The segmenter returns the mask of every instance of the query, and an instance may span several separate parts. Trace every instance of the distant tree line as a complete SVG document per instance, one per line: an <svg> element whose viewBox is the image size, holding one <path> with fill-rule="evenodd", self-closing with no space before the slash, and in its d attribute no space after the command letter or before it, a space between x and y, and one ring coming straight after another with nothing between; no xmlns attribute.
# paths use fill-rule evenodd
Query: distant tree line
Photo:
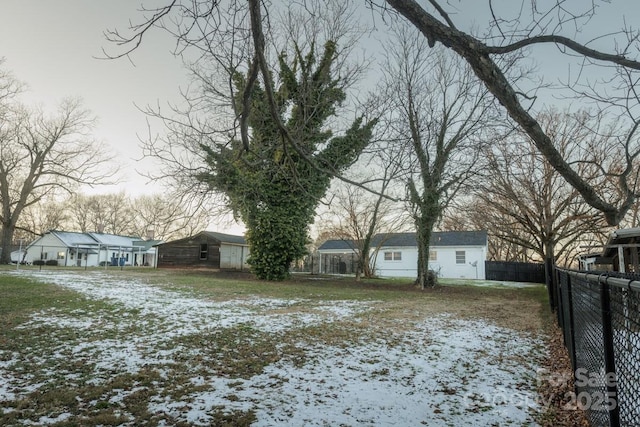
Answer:
<svg viewBox="0 0 640 427"><path fill-rule="evenodd" d="M14 239L23 239L28 242L45 232L52 230L58 230L78 232L95 232L168 240L180 238L195 234L207 228L210 218L210 212L203 209L190 210L188 205L178 204L174 198L157 194L132 197L123 192L100 195L90 195L76 194L64 199L45 199L25 210L18 224Z"/></svg>

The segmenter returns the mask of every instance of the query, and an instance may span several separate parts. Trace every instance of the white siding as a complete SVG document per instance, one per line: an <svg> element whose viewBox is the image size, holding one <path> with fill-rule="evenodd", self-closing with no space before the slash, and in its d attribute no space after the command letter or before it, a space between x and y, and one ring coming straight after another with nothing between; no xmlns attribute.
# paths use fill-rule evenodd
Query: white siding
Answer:
<svg viewBox="0 0 640 427"><path fill-rule="evenodd" d="M140 265L142 257L145 253L130 245L126 247L112 246L108 247L104 244L94 243L87 243L90 238L85 235L79 235L87 238L77 245L68 244L69 246L53 233L46 233L28 246L25 261L28 263L33 263L33 261L42 259L49 260L57 260L59 266L68 266L95 267L106 261L110 265L113 256L125 258L125 265L133 265L134 261L134 254L138 254L138 262ZM155 264L155 249L151 249L146 255L146 259L151 264ZM80 254L75 253L79 250Z"/></svg>
<svg viewBox="0 0 640 427"><path fill-rule="evenodd" d="M467 246L455 247L435 246L430 248L430 251L436 251L437 259L429 262L429 268L437 272L439 277L446 278L452 278L485 279L486 246ZM380 247L375 262L375 270L377 275L381 277L417 277L417 262L418 252L416 247ZM385 252L401 252L401 260L385 259ZM465 251L465 264L456 263L456 251Z"/></svg>
<svg viewBox="0 0 640 427"><path fill-rule="evenodd" d="M31 263L36 260L45 259L49 260L52 259L56 259L58 252L65 252L64 259L59 259L58 261L59 265L71 265L72 260L69 260L69 254L63 242L52 234L46 234L33 242L27 249L27 254L24 260L28 263Z"/></svg>
<svg viewBox="0 0 640 427"><path fill-rule="evenodd" d="M436 251L438 259L429 263L430 268L438 273L439 277L448 278L452 278L485 279L485 271L486 249L483 247L431 247L430 251ZM456 251L464 251L465 256L465 260L464 264L457 263Z"/></svg>
<svg viewBox="0 0 640 427"><path fill-rule="evenodd" d="M376 274L381 277L411 277L415 278L417 275L417 260L418 256L416 247L381 247L378 252L375 260L374 261ZM385 260L385 252L397 253L398 251L401 255L401 260Z"/></svg>

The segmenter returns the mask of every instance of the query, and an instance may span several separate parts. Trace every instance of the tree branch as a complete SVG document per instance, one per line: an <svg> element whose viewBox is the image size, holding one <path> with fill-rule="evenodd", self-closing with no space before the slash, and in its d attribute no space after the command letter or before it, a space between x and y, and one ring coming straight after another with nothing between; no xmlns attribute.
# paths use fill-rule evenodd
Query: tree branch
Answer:
<svg viewBox="0 0 640 427"><path fill-rule="evenodd" d="M552 43L563 45L578 53L587 57L601 61L614 63L621 66L637 70L640 70L640 62L629 59L622 55L618 55L610 54L589 48L567 37L556 35L541 35L524 39L505 46L485 46L481 49L486 53L491 54L504 54L516 51L525 47L537 44Z"/></svg>

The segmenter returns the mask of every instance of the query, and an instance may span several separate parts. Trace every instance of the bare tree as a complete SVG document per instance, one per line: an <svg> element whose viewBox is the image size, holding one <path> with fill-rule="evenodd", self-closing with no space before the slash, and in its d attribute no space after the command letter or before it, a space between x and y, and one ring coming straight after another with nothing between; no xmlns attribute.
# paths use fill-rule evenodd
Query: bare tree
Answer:
<svg viewBox="0 0 640 427"><path fill-rule="evenodd" d="M361 178L357 180L364 183L370 188L375 188L375 194L361 187L338 181L330 192L329 203L329 210L322 217L325 224L322 231L326 234L342 239L352 241L357 251L357 261L359 267L356 271L356 280L360 280L361 274L369 278L374 276L372 259L375 259L379 246L374 245L373 238L376 234L397 232L403 230L406 226L408 217L404 211L402 204L392 200L398 197L397 193L397 179L403 162L398 159L403 153L391 154L380 147L371 153L373 157L369 163L360 167L361 170L367 170L369 178Z"/></svg>
<svg viewBox="0 0 640 427"><path fill-rule="evenodd" d="M499 231L495 230L493 224L509 223L510 219L495 209L493 202L489 203L471 195L466 194L456 198L443 213L443 217L437 228L441 231L459 231L487 229L488 235L487 260L492 261L535 262L542 261L532 250L522 246L500 238ZM526 239L523 232L517 229L511 229L512 233L522 235L522 239Z"/></svg>
<svg viewBox="0 0 640 427"><path fill-rule="evenodd" d="M66 228L69 218L68 213L64 208L64 203L54 198L47 198L39 201L38 203L25 208L17 225L14 240L19 236L23 239L29 241L49 230L62 229Z"/></svg>
<svg viewBox="0 0 640 427"><path fill-rule="evenodd" d="M598 1L569 3L565 0L548 1L546 10L536 1L517 3L515 14L508 16L514 10L507 7L496 8L493 0L487 4L489 18L484 39L472 35L470 30L461 30L454 22L453 3L431 0L423 7L415 0L386 0L385 3L411 23L424 35L430 46L440 43L455 52L469 64L475 74L502 105L510 116L531 139L550 164L582 195L586 202L604 214L608 223L612 225L618 224L635 201L638 194L638 128L640 124L639 97L635 88L640 68L638 57L638 30L627 27L612 34L599 34L579 42L584 25L597 23ZM624 155L617 159L621 165L620 170L611 176L616 181L621 197L612 200L588 179L582 176L554 145L553 141L525 104L531 101L536 88L528 95L522 92L499 63L499 58L515 52L522 53L541 45L555 45L569 60L578 57L578 71L570 83L574 93L584 101L593 101L609 111L617 110L618 117L624 118L625 125L616 137L625 144ZM590 81L586 68L593 65L600 66L600 71L612 70L599 82ZM597 42L601 46L604 40L610 43L611 52L600 51L593 47ZM610 25L601 27L609 29Z"/></svg>
<svg viewBox="0 0 640 427"><path fill-rule="evenodd" d="M12 242L13 236L21 215L25 209L60 191L71 192L79 184L94 185L103 184L115 174L115 169L107 167L108 158L102 148L90 138L90 132L95 118L76 100L66 100L61 103L56 114L50 117L38 109L30 109L18 103L14 96L0 98L0 109L2 117L0 124L0 223L2 227L0 246L7 249ZM5 75L0 87L16 87L11 81L12 77ZM10 262L10 251L3 251L0 255L0 263Z"/></svg>
<svg viewBox="0 0 640 427"><path fill-rule="evenodd" d="M66 225L69 231L90 232L98 231L98 226L102 224L102 220L95 220L92 208L91 197L83 194L74 194L65 201L65 210L68 212L69 220Z"/></svg>
<svg viewBox="0 0 640 427"><path fill-rule="evenodd" d="M156 239L165 241L189 236L206 229L210 219L211 212L197 206L193 210L191 206L181 203L176 203L170 196L156 195L140 196L131 200L132 220L127 231L133 235L144 237L151 235Z"/></svg>
<svg viewBox="0 0 640 427"><path fill-rule="evenodd" d="M602 213L584 202L578 191L567 183L562 177L536 149L533 143L525 133L518 132L507 139L496 143L487 151L488 165L485 176L476 194L488 224L495 238L531 250L542 260L547 260L566 266L572 264L580 246L584 244L583 238L586 234L601 232L607 228ZM556 149L583 176L597 182L601 170L607 167L607 157L601 150L595 151L596 147L608 146L607 141L614 131L610 125L602 129L600 117L593 117L585 112L574 114L551 111L536 117L545 133L552 136ZM606 182L601 181L601 185L606 186Z"/></svg>
<svg viewBox="0 0 640 427"><path fill-rule="evenodd" d="M608 223L614 225L620 222L637 197L638 158L639 97L635 88L640 66L638 59L638 30L626 25L619 31L589 35L582 31L589 25L600 31L609 31L610 23L598 22L598 7L609 2L602 0L587 2L551 1L544 3L534 0L496 5L495 0L487 1L482 11L473 0L448 1L430 0L421 4L416 0L363 0L363 4L380 13L386 23L394 16L400 16L421 32L431 47L439 43L453 51L465 61L516 123L530 136L536 147L590 205L604 213ZM612 200L578 173L557 150L530 110L540 86L521 87L501 62L505 55L515 55L523 60L536 57L535 49L541 46L555 46L578 71L569 70L567 82L581 101L594 102L604 109L615 110L626 123L617 137L626 144L625 156L619 158L622 168L613 177L622 197ZM256 82L259 75L267 82L272 74L265 56L272 27L270 17L274 4L257 0L242 2L231 0L225 2L173 0L167 4L144 11L146 17L127 34L110 32L110 39L126 48L119 55L127 55L140 45L145 34L155 26L165 26L170 17L175 14L173 31L184 47L198 41L209 47L218 45L212 40L218 37L247 42L244 52L249 63L248 82ZM249 83L241 94L244 107L237 116L244 143L248 147L247 122L253 85ZM479 13L464 23L455 8L475 5ZM610 72L597 82L592 81L587 70L593 66ZM283 139L296 148L295 142L282 125L277 123ZM276 114L274 93L268 93L272 114ZM609 42L609 52L596 48ZM482 36L475 36L473 29L479 26ZM200 30L197 37L192 37L194 30ZM477 24L486 18L486 25ZM237 33L228 33L232 26Z"/></svg>
<svg viewBox="0 0 640 427"><path fill-rule="evenodd" d="M80 194L75 195L65 201L61 210L66 213L66 220L63 224L67 230L85 232L101 232L134 236L145 238L151 235L156 239L165 240L175 239L189 236L206 228L210 218L210 212L197 206L195 210L187 204L176 202L171 195L163 195L157 194L132 197L123 192L111 194L87 195Z"/></svg>
<svg viewBox="0 0 640 427"><path fill-rule="evenodd" d="M429 50L426 42L411 26L401 25L396 28L396 41L388 46L389 57L384 66L384 97L389 101L382 105L386 112L385 119L398 144L404 147L409 154L409 162L403 165L407 192L407 200L417 233L418 249L417 283L422 289L428 283L429 247L432 231L448 205L475 171L481 147L486 143L487 133L482 131L494 118L494 110L487 91L475 81L470 69L463 62L452 56L447 56L443 50Z"/></svg>

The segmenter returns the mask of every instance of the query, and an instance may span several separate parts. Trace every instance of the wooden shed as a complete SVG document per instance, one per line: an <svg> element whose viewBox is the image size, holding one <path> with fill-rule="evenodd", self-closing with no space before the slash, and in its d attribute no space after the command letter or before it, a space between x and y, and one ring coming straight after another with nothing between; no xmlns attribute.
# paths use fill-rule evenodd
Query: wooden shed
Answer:
<svg viewBox="0 0 640 427"><path fill-rule="evenodd" d="M249 249L244 237L208 231L203 231L195 235L181 239L167 242L157 245L157 268L182 268L186 267L243 270L248 268L247 260Z"/></svg>

